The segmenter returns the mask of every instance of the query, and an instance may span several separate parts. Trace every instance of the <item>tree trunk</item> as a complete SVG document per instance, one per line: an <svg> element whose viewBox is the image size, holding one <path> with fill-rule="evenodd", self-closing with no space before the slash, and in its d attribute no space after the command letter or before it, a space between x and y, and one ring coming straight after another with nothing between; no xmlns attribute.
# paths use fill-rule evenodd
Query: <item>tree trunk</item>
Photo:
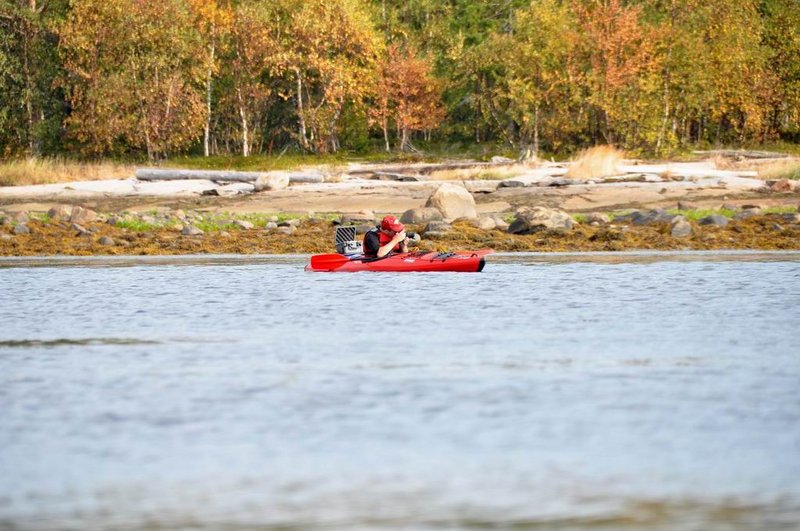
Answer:
<svg viewBox="0 0 800 531"><path fill-rule="evenodd" d="M540 126L540 108L538 103L535 108L534 117L534 133L533 154L534 158L538 160L538 155L540 148L540 136L539 132Z"/></svg>
<svg viewBox="0 0 800 531"><path fill-rule="evenodd" d="M206 108L207 114L205 122L204 135L204 157L210 157L210 138L212 101L212 82L213 64L215 57L215 47L213 42L210 47L210 63L207 71L206 94Z"/></svg>
<svg viewBox="0 0 800 531"><path fill-rule="evenodd" d="M299 132L301 144L304 149L308 149L308 142L306 125L304 111L302 92L302 76L299 68L295 68L295 72L297 77L297 110L299 122Z"/></svg>
<svg viewBox="0 0 800 531"><path fill-rule="evenodd" d="M242 127L242 153L244 157L249 157L249 129L247 115L244 100L241 91L238 87L236 90L239 104L239 111Z"/></svg>
<svg viewBox="0 0 800 531"><path fill-rule="evenodd" d="M386 153L391 151L389 140L388 129L388 121L384 116L382 124L385 145L385 149Z"/></svg>

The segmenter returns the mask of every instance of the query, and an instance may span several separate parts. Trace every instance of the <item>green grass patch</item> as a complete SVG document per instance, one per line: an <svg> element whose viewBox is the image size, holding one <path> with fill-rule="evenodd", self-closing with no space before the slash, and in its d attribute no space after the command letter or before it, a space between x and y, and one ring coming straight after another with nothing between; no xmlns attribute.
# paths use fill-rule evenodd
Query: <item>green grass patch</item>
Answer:
<svg viewBox="0 0 800 531"><path fill-rule="evenodd" d="M674 215L683 215L687 220L698 221L703 218L713 215L721 215L731 219L737 212L733 210L722 208L724 209L701 209L689 210L669 209L667 212Z"/></svg>

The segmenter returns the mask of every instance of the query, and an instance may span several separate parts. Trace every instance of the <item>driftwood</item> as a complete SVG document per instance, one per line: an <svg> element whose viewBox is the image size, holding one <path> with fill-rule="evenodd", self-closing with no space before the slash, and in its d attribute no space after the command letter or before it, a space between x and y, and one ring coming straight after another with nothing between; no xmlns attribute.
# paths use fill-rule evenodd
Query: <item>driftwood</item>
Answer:
<svg viewBox="0 0 800 531"><path fill-rule="evenodd" d="M755 159L786 158L790 156L788 154L775 152L761 151L733 150L711 150L707 151L693 151L694 154L710 156L719 156L738 159L745 158Z"/></svg>
<svg viewBox="0 0 800 531"><path fill-rule="evenodd" d="M355 168L348 171L348 175L359 175L383 173L388 174L428 174L437 171L441 171L462 169L485 168L508 166L516 163L514 162L486 162L468 161L466 162L456 162L440 164L416 164Z"/></svg>
<svg viewBox="0 0 800 531"><path fill-rule="evenodd" d="M272 173L288 174L290 183L320 183L325 181L323 175L317 172L247 172L235 171L201 170L163 169L141 168L136 170L135 177L140 180L149 181L194 180L205 180L229 182L255 182L260 176Z"/></svg>
<svg viewBox="0 0 800 531"><path fill-rule="evenodd" d="M424 180L424 177L417 175L394 173L379 171L374 173L374 178L381 180L395 181L406 182L415 182L419 181Z"/></svg>

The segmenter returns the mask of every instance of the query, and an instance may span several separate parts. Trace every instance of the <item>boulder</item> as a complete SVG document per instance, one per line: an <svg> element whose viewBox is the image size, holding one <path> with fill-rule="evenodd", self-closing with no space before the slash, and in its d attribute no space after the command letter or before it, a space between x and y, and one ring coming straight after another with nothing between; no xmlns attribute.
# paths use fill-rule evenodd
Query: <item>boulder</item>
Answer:
<svg viewBox="0 0 800 531"><path fill-rule="evenodd" d="M48 210L47 214L50 219L54 221L66 221L70 219L72 211L72 207L65 205L58 205L53 207Z"/></svg>
<svg viewBox="0 0 800 531"><path fill-rule="evenodd" d="M20 223L15 226L12 231L14 235L17 235L30 234L30 230L28 226L24 223Z"/></svg>
<svg viewBox="0 0 800 531"><path fill-rule="evenodd" d="M493 217L487 216L481 216L476 219L469 221L474 226L482 230L493 230L497 228L497 225Z"/></svg>
<svg viewBox="0 0 800 531"><path fill-rule="evenodd" d="M363 211L365 212L352 213L348 213L342 214L340 220L340 224L345 225L349 225L353 224L356 225L364 223L368 223L373 224L375 221L375 216L374 212L370 211Z"/></svg>
<svg viewBox="0 0 800 531"><path fill-rule="evenodd" d="M25 224L29 222L30 220L28 215L26 212L20 211L21 212L14 213L12 216L12 220L20 224Z"/></svg>
<svg viewBox="0 0 800 531"><path fill-rule="evenodd" d="M73 223L82 224L90 222L97 220L97 213L90 209L85 208L78 206L73 206L69 220Z"/></svg>
<svg viewBox="0 0 800 531"><path fill-rule="evenodd" d="M100 238L98 243L101 245L106 246L114 246L115 242L112 238L107 236L104 236Z"/></svg>
<svg viewBox="0 0 800 531"><path fill-rule="evenodd" d="M610 218L607 214L601 213L597 213L593 212L588 214L586 221L589 224L596 224L601 225L606 224L610 222Z"/></svg>
<svg viewBox="0 0 800 531"><path fill-rule="evenodd" d="M242 229L247 230L252 229L254 228L254 224L248 221L242 220L235 220L232 224Z"/></svg>
<svg viewBox="0 0 800 531"><path fill-rule="evenodd" d="M742 220L754 217L760 214L760 209L748 209L737 213L733 217L734 220Z"/></svg>
<svg viewBox="0 0 800 531"><path fill-rule="evenodd" d="M276 222L274 221L268 221L265 226L265 229L268 230L274 230L278 228L278 226Z"/></svg>
<svg viewBox="0 0 800 531"><path fill-rule="evenodd" d="M444 221L432 221L427 223L423 229L421 233L425 236L430 236L431 233L438 233L445 234L451 231L452 229L451 225Z"/></svg>
<svg viewBox="0 0 800 531"><path fill-rule="evenodd" d="M571 216L565 212L561 210L537 206L538 207L521 207L516 212L516 217L507 230L511 234L529 234L548 229L553 230L571 230L575 224Z"/></svg>
<svg viewBox="0 0 800 531"><path fill-rule="evenodd" d="M690 223L682 216L676 216L673 220L671 224L672 225L671 232L672 237L679 238L683 238L688 237L692 235L692 227Z"/></svg>
<svg viewBox="0 0 800 531"><path fill-rule="evenodd" d="M284 172L270 172L259 176L255 182L255 192L283 190L289 186L290 177L288 173Z"/></svg>
<svg viewBox="0 0 800 531"><path fill-rule="evenodd" d="M630 214L630 221L635 225L646 225L660 223L670 223L675 216L662 209L655 209L644 212L636 211Z"/></svg>
<svg viewBox="0 0 800 531"><path fill-rule="evenodd" d="M508 229L509 225L501 215L494 213L490 215L495 222L496 229L503 231L505 231Z"/></svg>
<svg viewBox="0 0 800 531"><path fill-rule="evenodd" d="M724 216L717 214L707 216L699 220L699 225L708 225L720 227L725 227L729 222L728 218Z"/></svg>
<svg viewBox="0 0 800 531"><path fill-rule="evenodd" d="M88 230L81 225L77 223L72 223L71 225L71 229L76 232L76 236L87 236L91 234Z"/></svg>
<svg viewBox="0 0 800 531"><path fill-rule="evenodd" d="M429 198L425 206L438 209L442 214L443 220L448 221L463 217L470 218L477 218L477 213L474 199L470 193L462 186L446 183L441 185Z"/></svg>
<svg viewBox="0 0 800 531"><path fill-rule="evenodd" d="M680 210L695 210L697 209L696 205L683 201L679 201L677 204L677 209Z"/></svg>
<svg viewBox="0 0 800 531"><path fill-rule="evenodd" d="M422 208L417 208L406 210L402 215L400 219L402 223L418 224L423 223L427 223L431 221L442 221L443 219L442 213L436 208L430 207L424 207Z"/></svg>
<svg viewBox="0 0 800 531"><path fill-rule="evenodd" d="M788 192L792 191L793 187L792 182L787 179L782 179L778 180L768 180L766 184L769 189L774 192Z"/></svg>
<svg viewBox="0 0 800 531"><path fill-rule="evenodd" d="M288 226L278 226L276 230L277 233L281 234L292 235L297 230L295 226L291 225L286 225Z"/></svg>
<svg viewBox="0 0 800 531"><path fill-rule="evenodd" d="M182 228L181 234L185 236L199 236L204 234L204 231L192 225L187 225Z"/></svg>

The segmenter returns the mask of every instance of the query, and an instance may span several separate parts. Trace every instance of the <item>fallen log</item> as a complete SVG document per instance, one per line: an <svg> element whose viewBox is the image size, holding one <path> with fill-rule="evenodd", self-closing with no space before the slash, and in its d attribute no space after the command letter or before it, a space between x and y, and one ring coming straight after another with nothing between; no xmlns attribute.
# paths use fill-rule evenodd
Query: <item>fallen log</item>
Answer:
<svg viewBox="0 0 800 531"><path fill-rule="evenodd" d="M290 183L319 183L324 182L324 176L318 172L250 172L215 170L156 169L150 168L140 168L135 170L135 176L138 180L147 181L197 180L209 180L219 182L255 182L260 176L275 173L288 174Z"/></svg>
<svg viewBox="0 0 800 531"><path fill-rule="evenodd" d="M719 156L738 159L745 158L757 159L778 158L786 158L790 156L785 153L772 152L766 151L731 150L708 150L706 151L693 151L693 154L712 156Z"/></svg>

